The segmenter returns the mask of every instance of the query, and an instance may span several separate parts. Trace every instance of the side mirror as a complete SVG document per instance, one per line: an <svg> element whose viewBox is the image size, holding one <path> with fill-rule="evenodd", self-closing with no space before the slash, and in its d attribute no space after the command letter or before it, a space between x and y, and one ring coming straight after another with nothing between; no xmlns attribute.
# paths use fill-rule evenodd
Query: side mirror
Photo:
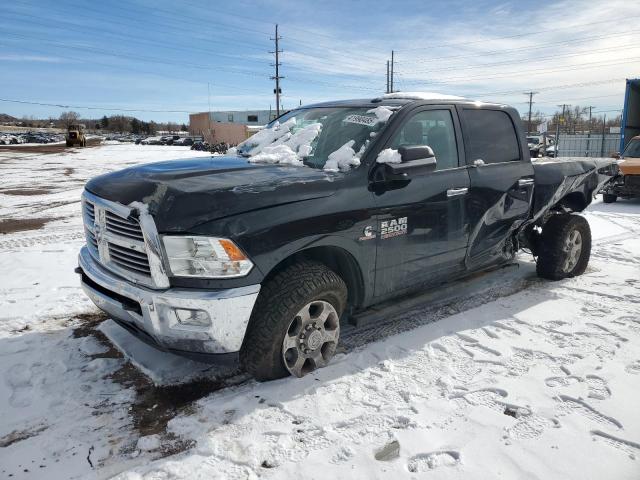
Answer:
<svg viewBox="0 0 640 480"><path fill-rule="evenodd" d="M417 160L430 159L432 158L435 163L435 155L432 149L428 146L421 146L407 146L399 147L398 151L401 155L401 159L403 163Z"/></svg>

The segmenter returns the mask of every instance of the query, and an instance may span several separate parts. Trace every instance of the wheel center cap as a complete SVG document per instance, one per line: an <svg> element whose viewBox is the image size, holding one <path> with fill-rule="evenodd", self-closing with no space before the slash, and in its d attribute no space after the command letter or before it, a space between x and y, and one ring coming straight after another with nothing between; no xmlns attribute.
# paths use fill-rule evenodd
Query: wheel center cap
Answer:
<svg viewBox="0 0 640 480"><path fill-rule="evenodd" d="M314 330L309 336L307 340L307 344L308 346L311 350L315 350L321 345L322 341L322 335L320 331L316 330Z"/></svg>

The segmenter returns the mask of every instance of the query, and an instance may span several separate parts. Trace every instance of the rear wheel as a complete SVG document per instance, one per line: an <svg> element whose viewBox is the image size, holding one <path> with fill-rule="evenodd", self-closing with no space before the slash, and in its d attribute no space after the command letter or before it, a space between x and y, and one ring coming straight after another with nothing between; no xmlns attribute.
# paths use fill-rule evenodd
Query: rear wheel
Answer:
<svg viewBox="0 0 640 480"><path fill-rule="evenodd" d="M290 266L277 274L263 286L251 317L240 354L243 367L258 380L265 381L292 375L301 377L328 364L335 352L340 332L339 320L347 302L347 289L343 280L334 272L320 262L304 261Z"/></svg>
<svg viewBox="0 0 640 480"><path fill-rule="evenodd" d="M606 203L612 203L616 202L617 198L617 195L607 193L603 193L603 202Z"/></svg>
<svg viewBox="0 0 640 480"><path fill-rule="evenodd" d="M542 226L542 233L538 250L537 273L539 277L555 280L581 275L585 271L589 261L591 248L591 231L587 221L583 216L568 214L558 214L553 216Z"/></svg>

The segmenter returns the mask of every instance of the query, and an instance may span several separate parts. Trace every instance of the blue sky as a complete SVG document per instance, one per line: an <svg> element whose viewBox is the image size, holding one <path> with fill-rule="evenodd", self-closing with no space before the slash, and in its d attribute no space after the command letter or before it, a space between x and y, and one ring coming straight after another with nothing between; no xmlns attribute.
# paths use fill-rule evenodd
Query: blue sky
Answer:
<svg viewBox="0 0 640 480"><path fill-rule="evenodd" d="M615 115L615 110L621 108L625 77L640 77L640 14L629 0L540 2L470 1L322 1L288 0L216 2L200 0L178 2L140 0L89 2L77 0L36 1L14 0L3 5L0 26L0 99L90 107L94 109L73 108L86 117L123 113L149 120L188 122L188 112L221 109L275 108L270 50L274 24L278 22L282 39L283 102L285 107L338 98L372 97L384 92L386 61L396 49L396 88L405 91L435 91L509 103L525 111L525 91L538 91L534 108L549 113L560 103L591 105L595 111ZM0 111L18 116L56 117L67 108L0 102Z"/></svg>

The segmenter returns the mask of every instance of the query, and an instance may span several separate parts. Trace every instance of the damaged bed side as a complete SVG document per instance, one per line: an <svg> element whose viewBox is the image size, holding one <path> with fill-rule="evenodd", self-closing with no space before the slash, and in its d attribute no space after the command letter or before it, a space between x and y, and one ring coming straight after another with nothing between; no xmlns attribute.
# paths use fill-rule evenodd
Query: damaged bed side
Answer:
<svg viewBox="0 0 640 480"><path fill-rule="evenodd" d="M542 239L541 228L553 214L576 212L580 212L586 209L594 197L615 175L615 161L607 158L569 157L561 159L539 159L532 160L535 177L535 185L529 220L521 225L519 229L519 241L521 247L530 249L534 256L538 253Z"/></svg>

